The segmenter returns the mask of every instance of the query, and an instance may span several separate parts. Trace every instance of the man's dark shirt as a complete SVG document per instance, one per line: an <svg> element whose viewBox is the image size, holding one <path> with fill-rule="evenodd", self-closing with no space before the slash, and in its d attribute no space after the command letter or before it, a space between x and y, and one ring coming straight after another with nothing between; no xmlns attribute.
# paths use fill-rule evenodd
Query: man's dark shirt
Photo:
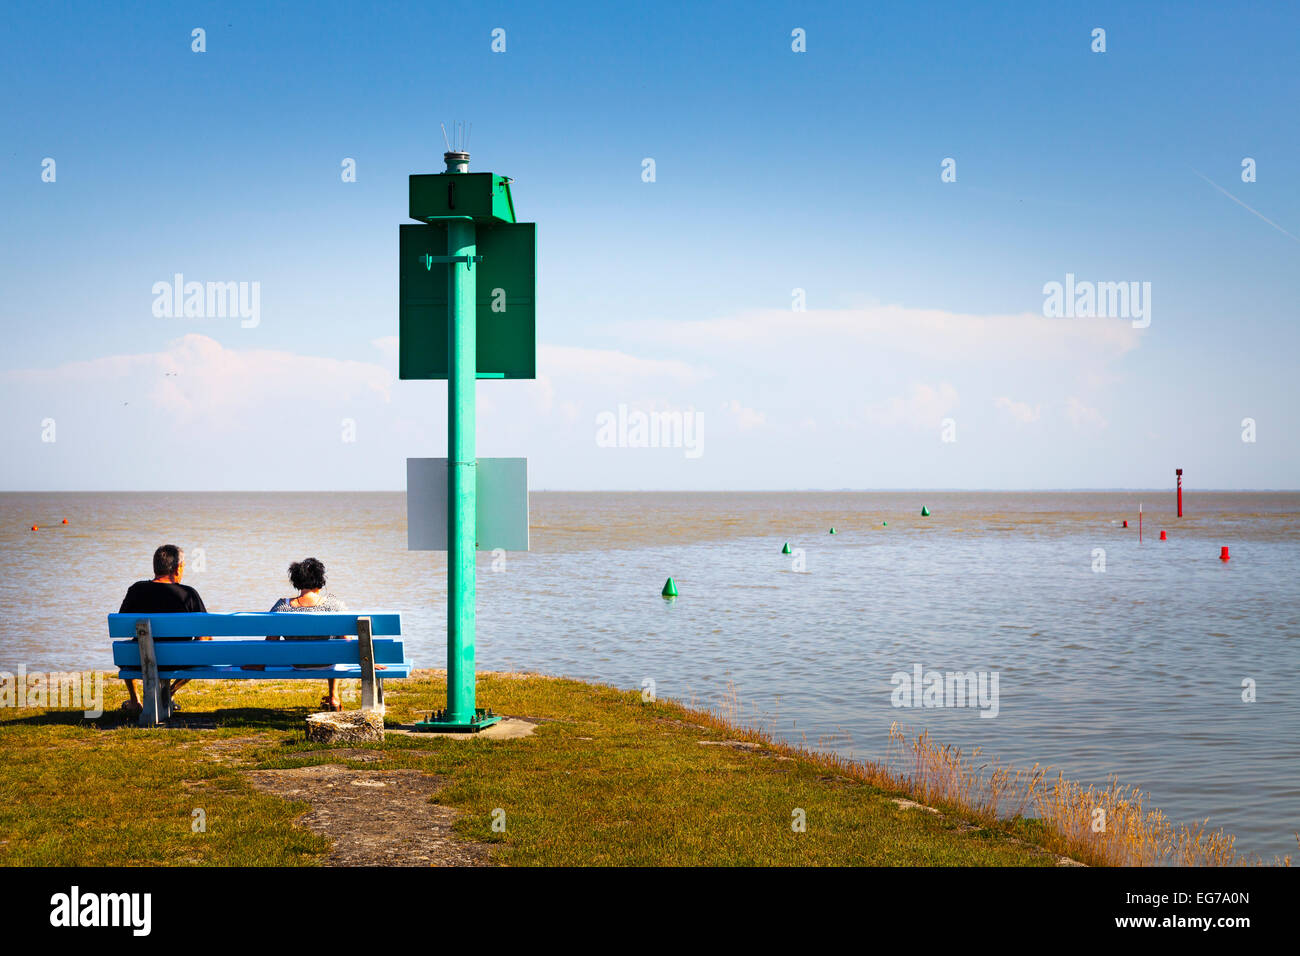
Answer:
<svg viewBox="0 0 1300 956"><path fill-rule="evenodd" d="M137 582L130 586L120 608L120 613L206 613L206 608L198 592L192 587L182 584L147 580ZM177 640L193 640L193 638L160 638L156 641Z"/></svg>

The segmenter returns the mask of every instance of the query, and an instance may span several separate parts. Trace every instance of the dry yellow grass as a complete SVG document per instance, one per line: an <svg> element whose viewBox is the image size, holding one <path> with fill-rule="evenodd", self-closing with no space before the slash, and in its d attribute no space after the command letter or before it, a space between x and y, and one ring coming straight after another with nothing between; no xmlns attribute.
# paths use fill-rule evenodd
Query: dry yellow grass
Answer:
<svg viewBox="0 0 1300 956"><path fill-rule="evenodd" d="M1207 830L1207 821L1176 826L1161 810L1147 805L1148 794L1113 781L1105 788L1083 786L1036 764L1029 769L1013 769L983 758L979 748L967 756L957 747L935 743L927 731L910 738L896 722L890 729L889 756L884 764L823 755L837 764L838 772L887 790L898 791L925 805L954 810L992 825L1000 822L1018 824L1041 846L1081 862L1105 866L1211 866L1260 865L1259 858L1240 854L1234 848L1235 838L1222 830ZM1273 860L1275 864L1290 866L1291 856Z"/></svg>
<svg viewBox="0 0 1300 956"><path fill-rule="evenodd" d="M976 750L967 755L958 747L939 744L925 731L911 738L896 721L891 727L888 755L885 763L848 758L810 745L782 745L766 732L739 725L742 708L736 688L732 682L711 718L726 733L813 759L837 773L935 808L949 810L991 825L1011 826L1036 844L1078 862L1101 866L1240 866L1265 864L1258 856L1237 853L1234 836L1208 827L1208 820L1176 825L1159 809L1148 805L1149 795L1113 780L1107 787L1085 787L1037 764L1027 769L1010 768ZM1291 855L1269 861L1271 865L1291 866Z"/></svg>

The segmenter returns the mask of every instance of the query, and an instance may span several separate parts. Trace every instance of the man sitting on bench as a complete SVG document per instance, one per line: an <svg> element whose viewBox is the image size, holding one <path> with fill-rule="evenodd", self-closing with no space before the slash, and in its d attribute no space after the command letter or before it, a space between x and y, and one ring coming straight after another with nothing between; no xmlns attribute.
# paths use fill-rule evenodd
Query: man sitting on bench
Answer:
<svg viewBox="0 0 1300 956"><path fill-rule="evenodd" d="M181 583L185 567L184 550L174 545L166 544L158 547L153 556L154 579L138 581L130 586L120 607L120 613L206 613L206 608L199 594L194 588ZM125 680L130 698L121 708L131 715L138 715L142 709L133 680ZM170 690L172 695L189 680L179 679L171 681ZM211 638L183 638L155 638L156 641L175 640L206 640Z"/></svg>

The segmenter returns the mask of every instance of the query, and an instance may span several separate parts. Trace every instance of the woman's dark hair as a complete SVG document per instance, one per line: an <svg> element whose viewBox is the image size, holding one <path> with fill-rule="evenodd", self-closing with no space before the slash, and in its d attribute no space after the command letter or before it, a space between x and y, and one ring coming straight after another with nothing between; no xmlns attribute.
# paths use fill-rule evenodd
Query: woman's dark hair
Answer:
<svg viewBox="0 0 1300 956"><path fill-rule="evenodd" d="M313 557L309 557L300 562L293 562L289 567L289 577L293 587L302 590L316 590L324 587L326 582L325 568L322 562Z"/></svg>

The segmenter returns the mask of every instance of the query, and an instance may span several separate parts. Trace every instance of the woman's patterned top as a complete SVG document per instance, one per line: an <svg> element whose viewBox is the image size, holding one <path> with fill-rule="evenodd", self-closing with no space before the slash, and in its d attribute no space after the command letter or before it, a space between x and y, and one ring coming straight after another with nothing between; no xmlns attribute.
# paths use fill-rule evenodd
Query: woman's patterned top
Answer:
<svg viewBox="0 0 1300 956"><path fill-rule="evenodd" d="M332 592L322 591L318 596L318 603L313 606L291 606L289 598L280 598L269 611L274 612L344 612L348 610L346 604Z"/></svg>
<svg viewBox="0 0 1300 956"><path fill-rule="evenodd" d="M280 598L270 610L272 612L345 612L349 609L344 602L331 592L323 591L318 596L318 603L313 606L291 606L289 598ZM284 636L285 640L320 640L320 637L296 637ZM333 635L328 639L346 639L350 635Z"/></svg>

